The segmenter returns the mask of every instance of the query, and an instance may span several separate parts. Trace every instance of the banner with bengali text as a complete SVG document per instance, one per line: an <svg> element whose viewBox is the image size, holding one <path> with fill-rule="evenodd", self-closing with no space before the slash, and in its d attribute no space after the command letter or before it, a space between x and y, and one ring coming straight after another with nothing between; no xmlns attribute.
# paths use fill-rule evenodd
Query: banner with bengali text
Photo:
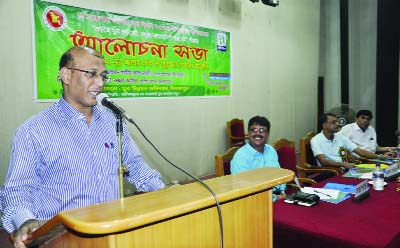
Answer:
<svg viewBox="0 0 400 248"><path fill-rule="evenodd" d="M105 84L104 91L113 98L183 97L202 97L229 96L231 92L230 53L230 33L223 31L171 22L64 5L37 0L33 0L34 34L34 45L35 101L53 101L59 98L62 92L61 83L57 80L59 59L66 50L73 46L88 46L96 49L104 56L107 70L112 81Z"/></svg>

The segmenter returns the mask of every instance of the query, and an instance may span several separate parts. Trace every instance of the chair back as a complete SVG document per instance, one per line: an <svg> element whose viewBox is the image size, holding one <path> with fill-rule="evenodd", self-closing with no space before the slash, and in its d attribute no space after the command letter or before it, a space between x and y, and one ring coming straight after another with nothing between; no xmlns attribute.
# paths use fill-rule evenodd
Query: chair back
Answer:
<svg viewBox="0 0 400 248"><path fill-rule="evenodd" d="M316 183L316 181L309 178L299 177L297 162L297 156L295 146L295 142L283 138L275 140L272 145L275 149L278 155L279 165L280 163L281 168L288 169L294 171L296 175L301 186L310 186ZM288 183L287 184L286 193L291 194L299 190L298 186L293 181Z"/></svg>
<svg viewBox="0 0 400 248"><path fill-rule="evenodd" d="M224 153L215 155L215 159L216 175L217 177L231 174L230 167L230 163L234 155L239 148L240 147L231 147Z"/></svg>
<svg viewBox="0 0 400 248"><path fill-rule="evenodd" d="M235 147L240 147L246 144L246 137L244 123L242 119L235 118L227 122L227 127L228 145L229 149L231 147L237 146Z"/></svg>
<svg viewBox="0 0 400 248"><path fill-rule="evenodd" d="M324 167L318 166L316 158L314 156L311 146L311 139L317 134L313 132L308 132L304 137L300 139L300 163L297 167L298 173L300 177L305 177L313 180L319 182L328 178L342 173L342 169L338 167L322 166Z"/></svg>
<svg viewBox="0 0 400 248"><path fill-rule="evenodd" d="M316 166L318 165L315 157L314 156L311 146L311 139L317 134L314 132L308 132L305 136L300 139L300 166L307 164L311 165Z"/></svg>
<svg viewBox="0 0 400 248"><path fill-rule="evenodd" d="M291 170L295 172L297 171L296 164L296 156L295 143L294 141L290 141L286 139L281 138L281 139L276 140L272 145L275 149L278 155L279 165L283 168Z"/></svg>

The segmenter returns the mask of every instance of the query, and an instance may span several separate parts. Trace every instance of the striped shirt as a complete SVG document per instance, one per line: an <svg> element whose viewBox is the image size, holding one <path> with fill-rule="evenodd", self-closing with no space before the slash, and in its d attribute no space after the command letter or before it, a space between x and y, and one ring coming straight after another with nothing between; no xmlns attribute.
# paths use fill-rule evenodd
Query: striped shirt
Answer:
<svg viewBox="0 0 400 248"><path fill-rule="evenodd" d="M89 126L84 115L76 110L62 98L58 102L27 121L16 131L12 146L9 170L3 186L0 191L0 209L3 213L3 227L9 232L19 228L27 219L48 220L61 211L85 206L117 199L119 198L118 157L118 138L116 134L116 119L113 113L104 107L98 106L93 107L93 115ZM122 140L122 158L123 164L128 166L130 175L125 178L139 190L147 192L163 188L164 184L158 171L149 168L142 158L141 154L132 139L124 122Z"/></svg>

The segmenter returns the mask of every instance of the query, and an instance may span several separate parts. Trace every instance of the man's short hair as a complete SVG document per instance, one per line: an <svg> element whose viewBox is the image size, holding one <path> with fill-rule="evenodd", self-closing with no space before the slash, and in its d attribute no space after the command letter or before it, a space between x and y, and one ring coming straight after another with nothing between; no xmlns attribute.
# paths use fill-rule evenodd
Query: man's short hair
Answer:
<svg viewBox="0 0 400 248"><path fill-rule="evenodd" d="M330 116L331 117L338 117L333 113L327 112L329 113L325 113L320 116L320 126L322 129L322 125L328 121L328 117Z"/></svg>
<svg viewBox="0 0 400 248"><path fill-rule="evenodd" d="M248 123L248 128L249 130L252 125L258 125L267 127L267 131L269 132L271 126L269 121L266 117L260 116L255 116L251 118Z"/></svg>
<svg viewBox="0 0 400 248"><path fill-rule="evenodd" d="M90 47L84 46L74 46L76 47L72 47L65 52L64 53L61 57L59 63L59 70L63 67L69 67L74 66L74 61L73 52L76 51L85 51L90 54L99 58L103 59L103 57L99 52L94 49Z"/></svg>
<svg viewBox="0 0 400 248"><path fill-rule="evenodd" d="M361 116L361 115L369 117L371 119L373 118L372 113L370 110L359 110L357 113L356 118L357 116L357 118Z"/></svg>
<svg viewBox="0 0 400 248"><path fill-rule="evenodd" d="M59 73L57 77L57 81L62 82L60 71L63 67L75 67L75 63L73 53L77 51L85 51L89 54L96 57L100 58L104 60L104 57L96 50L90 47L84 46L76 46L72 47L62 54L62 55L59 62Z"/></svg>

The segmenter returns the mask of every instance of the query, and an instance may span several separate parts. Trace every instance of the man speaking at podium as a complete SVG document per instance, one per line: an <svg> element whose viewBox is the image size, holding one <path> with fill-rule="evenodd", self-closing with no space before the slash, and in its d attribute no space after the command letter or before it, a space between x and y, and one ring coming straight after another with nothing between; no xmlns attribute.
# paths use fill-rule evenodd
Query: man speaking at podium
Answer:
<svg viewBox="0 0 400 248"><path fill-rule="evenodd" d="M113 200L119 199L119 187L118 168L119 164L118 149L118 138L116 134L116 118L112 111L96 104L96 96L103 91L104 83L109 81L103 57L96 50L86 47L73 47L62 55L59 65L59 76L63 89L62 97L54 104L30 119L17 129L13 141L9 169L4 184L0 192L0 205L3 216L2 220L4 228L10 233L14 232L15 242L14 247L26 247L23 243L34 230L61 211ZM122 147L122 163L128 166L129 174L126 178L129 182L135 185L138 190L146 192L160 189L164 187L160 173L148 166L142 158L141 154L131 137L125 124L123 124Z"/></svg>

